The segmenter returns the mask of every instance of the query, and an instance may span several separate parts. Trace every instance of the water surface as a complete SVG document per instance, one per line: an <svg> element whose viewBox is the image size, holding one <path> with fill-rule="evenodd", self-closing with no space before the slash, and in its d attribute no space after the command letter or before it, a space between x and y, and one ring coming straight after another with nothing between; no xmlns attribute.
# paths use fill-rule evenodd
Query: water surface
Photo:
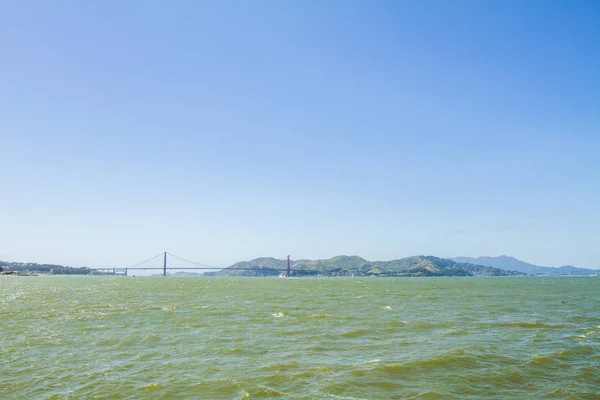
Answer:
<svg viewBox="0 0 600 400"><path fill-rule="evenodd" d="M599 278L345 278L304 278L294 279L252 278L14 277L0 277L0 399L123 399L127 398L270 399L433 399L442 398L475 399L501 398L506 399L600 399Z"/></svg>

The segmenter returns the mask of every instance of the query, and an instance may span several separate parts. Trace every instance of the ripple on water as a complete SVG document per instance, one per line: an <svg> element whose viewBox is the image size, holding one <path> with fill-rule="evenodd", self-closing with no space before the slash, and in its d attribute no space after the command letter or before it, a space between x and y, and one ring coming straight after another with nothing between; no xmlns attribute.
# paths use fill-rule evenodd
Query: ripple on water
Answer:
<svg viewBox="0 0 600 400"><path fill-rule="evenodd" d="M537 321L509 321L507 322L503 322L489 323L488 325L499 327L516 327L523 328L544 329L556 329L563 328L567 325L562 323L560 324L549 324Z"/></svg>
<svg viewBox="0 0 600 400"><path fill-rule="evenodd" d="M503 398L592 398L600 384L597 372L599 357L597 286L584 279L348 279L292 279L282 282L266 279L128 279L93 277L45 277L35 280L11 280L11 286L1 282L0 311L0 360L10 367L10 374L0 374L1 399L44 398L265 398L310 399L467 398L472 399ZM559 290L564 303L553 299Z"/></svg>

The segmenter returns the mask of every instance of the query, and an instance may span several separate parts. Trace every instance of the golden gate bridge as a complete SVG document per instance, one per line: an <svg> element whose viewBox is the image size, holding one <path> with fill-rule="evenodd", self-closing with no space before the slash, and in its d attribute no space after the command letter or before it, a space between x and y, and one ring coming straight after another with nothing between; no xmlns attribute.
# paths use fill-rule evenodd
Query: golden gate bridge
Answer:
<svg viewBox="0 0 600 400"><path fill-rule="evenodd" d="M128 276L129 271L143 270L144 271L161 270L163 276L168 276L167 271L170 270L221 270L226 268L207 265L186 259L165 251L158 254L148 259L128 267L96 268L94 270L110 274ZM292 273L290 257L288 254L287 259L287 268L267 268L270 270L285 272L287 277L291 276ZM181 262L191 263L193 266L168 265L168 256L173 258ZM154 266L147 266L150 262L162 258L162 266L158 267ZM255 270L257 267L236 267L235 270Z"/></svg>

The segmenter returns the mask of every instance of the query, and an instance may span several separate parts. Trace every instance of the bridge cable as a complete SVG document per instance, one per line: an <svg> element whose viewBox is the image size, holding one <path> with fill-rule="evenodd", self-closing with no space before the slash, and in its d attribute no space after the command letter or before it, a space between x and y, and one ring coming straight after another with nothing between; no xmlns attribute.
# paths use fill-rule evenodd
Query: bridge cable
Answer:
<svg viewBox="0 0 600 400"><path fill-rule="evenodd" d="M158 257L163 255L165 253L163 252L162 252L158 254L157 255L150 258L146 260L131 266L125 268L133 268L150 261Z"/></svg>
<svg viewBox="0 0 600 400"><path fill-rule="evenodd" d="M167 253L167 254L178 259L182 261L188 262L192 264L198 265L204 267L218 269L223 269L223 267L217 267L204 264L196 262L189 260L183 258L168 252Z"/></svg>

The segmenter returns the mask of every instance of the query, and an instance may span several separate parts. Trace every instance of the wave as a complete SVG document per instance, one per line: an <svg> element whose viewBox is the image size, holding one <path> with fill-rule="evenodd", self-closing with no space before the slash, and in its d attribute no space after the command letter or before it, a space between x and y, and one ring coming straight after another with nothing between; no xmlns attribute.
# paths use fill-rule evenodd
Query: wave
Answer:
<svg viewBox="0 0 600 400"><path fill-rule="evenodd" d="M358 329L342 333L338 336L349 338L357 337L362 336L370 332L368 331L370 330L363 328L359 328L361 329Z"/></svg>
<svg viewBox="0 0 600 400"><path fill-rule="evenodd" d="M310 315L309 318L320 319L328 318L332 316L329 314L313 314L315 315Z"/></svg>
<svg viewBox="0 0 600 400"><path fill-rule="evenodd" d="M480 323L481 325L501 327L510 327L533 328L537 328L552 329L563 328L567 326L567 325L563 323L557 324L549 324L537 321L510 321L510 322Z"/></svg>

